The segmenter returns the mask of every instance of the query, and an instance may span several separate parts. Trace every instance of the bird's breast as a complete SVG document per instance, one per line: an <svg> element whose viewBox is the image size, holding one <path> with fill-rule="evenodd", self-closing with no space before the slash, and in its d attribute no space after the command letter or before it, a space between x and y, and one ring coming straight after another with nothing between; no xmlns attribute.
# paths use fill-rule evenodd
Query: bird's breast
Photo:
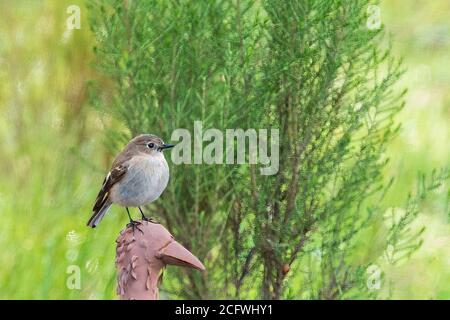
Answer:
<svg viewBox="0 0 450 320"><path fill-rule="evenodd" d="M168 184L169 176L169 168L164 156L161 154L156 156L137 156L131 159L128 164L128 169L124 178L112 188L111 197L114 202L124 206L141 206L156 200L162 193Z"/></svg>

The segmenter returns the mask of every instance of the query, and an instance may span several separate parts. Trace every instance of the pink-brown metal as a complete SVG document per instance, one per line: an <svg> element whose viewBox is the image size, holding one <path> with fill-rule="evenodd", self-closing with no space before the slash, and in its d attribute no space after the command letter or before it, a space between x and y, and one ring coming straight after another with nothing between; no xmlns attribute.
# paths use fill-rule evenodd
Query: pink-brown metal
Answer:
<svg viewBox="0 0 450 320"><path fill-rule="evenodd" d="M160 224L146 221L138 221L142 224L137 225L133 233L132 227L128 227L122 231L117 239L116 260L116 266L118 269L118 281L117 292L121 299L152 300L158 299L158 280L165 265L174 265L194 268L202 271L206 270L204 266L196 257L180 244L176 241L166 228Z"/></svg>

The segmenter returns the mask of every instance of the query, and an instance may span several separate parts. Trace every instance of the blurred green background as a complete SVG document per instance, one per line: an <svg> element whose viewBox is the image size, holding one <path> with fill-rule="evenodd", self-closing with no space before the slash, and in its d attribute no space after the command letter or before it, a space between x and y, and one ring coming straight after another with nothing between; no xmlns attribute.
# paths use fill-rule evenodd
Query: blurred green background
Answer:
<svg viewBox="0 0 450 320"><path fill-rule="evenodd" d="M113 208L99 230L89 230L85 225L98 189L112 158L104 143L105 122L112 121L98 113L89 104L86 83L92 79L99 79L92 65L92 38L83 1L20 1L0 2L0 167L0 248L0 299L115 299L114 240L127 221L126 215L118 208ZM405 193L411 189L419 171L426 172L450 164L450 67L450 2L446 0L388 0L381 4L381 18L387 30L392 34L395 54L403 57L407 71L400 84L409 89L405 107L399 118L403 125L401 133L390 146L388 156L392 159L385 177L398 177L388 197L392 206L404 200ZM450 249L449 196L442 187L432 201L427 202L420 214L418 223L426 226L423 245L410 260L396 266L382 266L385 276L383 290L391 290L392 298L407 299L450 299ZM67 7L74 4L81 7L81 30L66 31ZM79 270L81 277L79 290L71 277L73 270ZM368 247L373 240L367 239Z"/></svg>

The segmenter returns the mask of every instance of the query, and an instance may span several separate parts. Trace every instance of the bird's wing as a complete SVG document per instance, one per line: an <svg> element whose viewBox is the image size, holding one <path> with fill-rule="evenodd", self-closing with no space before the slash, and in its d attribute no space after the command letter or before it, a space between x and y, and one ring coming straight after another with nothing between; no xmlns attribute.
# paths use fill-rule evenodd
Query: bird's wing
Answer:
<svg viewBox="0 0 450 320"><path fill-rule="evenodd" d="M93 208L93 212L95 213L102 208L108 197L111 187L123 178L123 177L127 171L127 165L118 165L114 166L104 179L102 187L97 197Z"/></svg>

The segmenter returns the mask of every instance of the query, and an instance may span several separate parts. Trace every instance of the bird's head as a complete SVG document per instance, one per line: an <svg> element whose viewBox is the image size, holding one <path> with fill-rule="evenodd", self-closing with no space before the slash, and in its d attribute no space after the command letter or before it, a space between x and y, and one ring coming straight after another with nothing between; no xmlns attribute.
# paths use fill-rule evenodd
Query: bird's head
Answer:
<svg viewBox="0 0 450 320"><path fill-rule="evenodd" d="M162 152L167 149L174 147L174 145L170 144L165 144L162 139L155 135L151 134L141 134L130 141L128 145L133 148L135 148L140 152L151 155L156 155Z"/></svg>

